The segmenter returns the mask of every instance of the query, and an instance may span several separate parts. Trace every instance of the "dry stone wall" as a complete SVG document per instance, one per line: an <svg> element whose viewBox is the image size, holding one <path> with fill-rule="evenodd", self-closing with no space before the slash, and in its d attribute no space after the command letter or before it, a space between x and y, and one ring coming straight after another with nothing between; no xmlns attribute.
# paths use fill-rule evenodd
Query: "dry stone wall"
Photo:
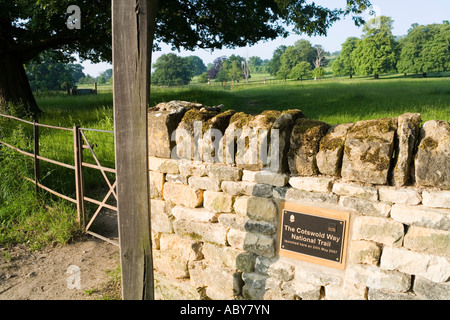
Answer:
<svg viewBox="0 0 450 320"><path fill-rule="evenodd" d="M334 126L307 118L300 110L266 111L256 116L210 108L187 102L175 101L158 105L149 111L149 156L153 249L156 296L162 299L450 299L450 124L444 121L429 121L421 125L420 114L404 114L397 118L379 119ZM343 271L290 258L280 257L278 252L280 205L284 201L350 212L350 225L346 267Z"/></svg>

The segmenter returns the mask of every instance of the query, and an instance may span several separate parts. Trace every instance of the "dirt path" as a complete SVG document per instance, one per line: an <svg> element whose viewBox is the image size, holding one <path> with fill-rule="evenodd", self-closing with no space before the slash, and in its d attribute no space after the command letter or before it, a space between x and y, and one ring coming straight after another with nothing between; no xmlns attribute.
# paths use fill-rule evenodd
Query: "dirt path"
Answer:
<svg viewBox="0 0 450 320"><path fill-rule="evenodd" d="M117 281L113 284L111 272L118 274L118 268L120 264L119 247L87 235L77 238L68 245L52 247L47 247L42 250L31 252L23 245L6 248L0 247L0 300L86 300L103 299L107 296L120 295L120 288ZM110 238L117 239L117 220L114 216L106 219L113 222L99 220L103 234ZM107 233L116 233L111 236L104 233L106 228Z"/></svg>

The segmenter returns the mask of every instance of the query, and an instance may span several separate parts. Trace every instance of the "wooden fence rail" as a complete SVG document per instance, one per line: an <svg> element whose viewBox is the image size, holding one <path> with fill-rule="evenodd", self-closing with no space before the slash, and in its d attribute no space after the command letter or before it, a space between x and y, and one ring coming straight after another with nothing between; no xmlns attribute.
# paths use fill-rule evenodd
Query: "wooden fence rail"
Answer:
<svg viewBox="0 0 450 320"><path fill-rule="evenodd" d="M114 131L101 130L97 129L82 128L75 126L72 128L67 128L41 124L36 121L29 121L8 115L0 114L0 117L18 121L33 126L33 144L34 146L33 153L25 151L4 141L0 140L0 144L13 150L23 155L34 159L34 179L23 177L26 180L36 185L36 194L41 189L61 198L73 203L77 205L77 221L82 229L87 233L118 246L118 243L89 230L94 220L104 207L117 212L117 207L110 205L106 203L112 193L117 200L116 192L114 190L116 187L116 182L111 183L105 172L116 173L115 169L102 166L87 138L83 131L90 131L114 134ZM44 157L39 154L39 128L42 127L58 130L73 132L74 152L74 165L69 164ZM40 161L47 162L62 167L74 170L75 188L76 199L60 193L44 185L40 181ZM84 178L83 167L100 170L110 190L102 201L95 200L84 195ZM98 208L88 223L86 215L85 201L98 205ZM87 149L91 152L96 164L92 164L83 161L83 149Z"/></svg>

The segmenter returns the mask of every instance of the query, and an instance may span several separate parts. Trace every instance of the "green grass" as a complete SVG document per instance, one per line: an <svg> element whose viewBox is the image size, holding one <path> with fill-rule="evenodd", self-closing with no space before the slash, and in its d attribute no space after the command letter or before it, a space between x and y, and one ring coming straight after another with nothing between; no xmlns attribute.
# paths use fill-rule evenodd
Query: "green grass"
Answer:
<svg viewBox="0 0 450 320"><path fill-rule="evenodd" d="M421 113L423 121L434 119L450 121L450 78L396 78L392 75L390 78L375 80L370 78L354 79L327 79L319 81L290 81L267 85L239 85L231 90L205 86L199 87L157 88L153 89L151 102L153 106L160 101L183 100L197 102L207 105L215 105L224 104L225 108L252 114L259 113L264 110L282 110L296 108L301 109L309 118L324 121L330 124L353 122L361 120L389 117L396 117L407 112Z"/></svg>
<svg viewBox="0 0 450 320"><path fill-rule="evenodd" d="M212 107L223 104L224 108L254 114L267 110L301 109L309 118L336 124L388 117L396 117L407 112L421 113L423 121L432 119L450 121L450 77L431 77L424 79L417 76L389 75L375 81L371 77L339 78L333 79L329 77L320 81L276 81L263 74L252 78L248 85L242 81L231 88L229 83L224 87L220 84L202 85L196 84L189 86L170 88L152 87L150 106L164 101L181 100L196 102ZM21 175L33 178L33 160L2 148L0 152L0 245L18 242L27 242L37 248L47 243L68 241L76 229L73 222L76 215L74 205L64 200L58 200L42 192L41 198L36 198L33 184L24 181ZM99 95L81 96L67 96L61 93L38 95L36 100L43 111L39 123L71 128L75 125L86 128L114 130L112 86L99 86ZM40 128L40 155L73 165L73 134L69 132ZM43 184L68 196L75 197L74 174L72 170L41 162L41 176ZM2 139L32 153L32 125L20 125L11 120L0 120L0 133ZM103 166L114 168L114 140L112 134L85 131L89 142L97 144L94 150ZM100 171L85 168L85 185L89 196L101 201L106 185ZM84 150L84 161L95 163L89 152ZM270 79L264 86L264 78ZM108 174L111 181L115 176ZM96 208L88 207L91 212Z"/></svg>

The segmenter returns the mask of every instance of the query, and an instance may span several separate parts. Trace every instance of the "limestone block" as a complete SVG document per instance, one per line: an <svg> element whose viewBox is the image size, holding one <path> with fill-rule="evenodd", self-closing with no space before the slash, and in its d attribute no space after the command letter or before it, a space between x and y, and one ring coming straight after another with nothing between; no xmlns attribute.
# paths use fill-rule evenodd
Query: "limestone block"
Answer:
<svg viewBox="0 0 450 320"><path fill-rule="evenodd" d="M150 171L149 174L149 179L150 195L151 199L162 199L163 189L164 184L165 180L165 174L163 173L158 172L154 171Z"/></svg>
<svg viewBox="0 0 450 320"><path fill-rule="evenodd" d="M255 179L256 183L263 184L268 184L274 186L280 187L284 186L288 183L289 179L289 177L285 174L280 174L267 171L263 170L264 171L257 172L255 175Z"/></svg>
<svg viewBox="0 0 450 320"><path fill-rule="evenodd" d="M363 186L347 183L341 183L337 182L333 184L333 190L332 188L333 193L343 196L347 196L359 198L372 201L378 201L378 191L376 188Z"/></svg>
<svg viewBox="0 0 450 320"><path fill-rule="evenodd" d="M255 270L259 273L266 274L273 278L283 281L290 281L294 279L295 273L295 268L292 264L276 259L272 259L264 257L259 257L256 259Z"/></svg>
<svg viewBox="0 0 450 320"><path fill-rule="evenodd" d="M221 189L219 180L213 179L208 177L204 177L190 176L188 180L189 185L193 188L198 189L214 191L220 191Z"/></svg>
<svg viewBox="0 0 450 320"><path fill-rule="evenodd" d="M234 209L237 214L243 217L249 217L250 219L267 221L268 222L274 222L277 216L277 208L275 204L272 199L257 197L243 196L237 198L234 204Z"/></svg>
<svg viewBox="0 0 450 320"><path fill-rule="evenodd" d="M278 130L278 134L279 140L278 149L274 150L274 151L278 153L278 170L270 170L275 172L284 173L289 172L288 158L288 154L290 145L290 137L292 133L292 130L297 119L302 118L306 118L302 111L298 110L287 110L283 111L282 115L276 119L272 126L272 130ZM270 155L276 156L276 154L272 154L273 150L270 150Z"/></svg>
<svg viewBox="0 0 450 320"><path fill-rule="evenodd" d="M255 182L256 182L256 174L260 171L257 171L243 170L242 181Z"/></svg>
<svg viewBox="0 0 450 320"><path fill-rule="evenodd" d="M324 193L310 192L299 190L294 188L290 188L286 190L278 189L274 191L274 197L279 198L279 197L283 198L283 193L285 190L284 199L289 201L308 202L326 203L333 204L337 204L339 198L335 194L329 193Z"/></svg>
<svg viewBox="0 0 450 320"><path fill-rule="evenodd" d="M396 220L409 225L413 225L444 230L450 230L450 209L442 209L426 207L421 205L417 206L411 206L398 204L394 204L391 210L391 217Z"/></svg>
<svg viewBox="0 0 450 320"><path fill-rule="evenodd" d="M163 196L164 194L164 199L168 200L178 205L182 205L188 207L195 208L201 206L203 202L203 192L204 191L192 188L189 186L176 183L166 183L164 187Z"/></svg>
<svg viewBox="0 0 450 320"><path fill-rule="evenodd" d="M277 226L276 222L270 222L254 220L234 214L221 214L219 218L219 222L226 227L242 231L254 233L258 233L270 236L275 234L277 230Z"/></svg>
<svg viewBox="0 0 450 320"><path fill-rule="evenodd" d="M149 170L158 172L162 173L166 173L177 174L179 171L178 167L179 165L177 160L160 158L149 156Z"/></svg>
<svg viewBox="0 0 450 320"><path fill-rule="evenodd" d="M184 106L174 107L168 107L162 110L161 109L162 104L149 111L148 114L148 124L149 156L153 156L167 159L171 158L171 152L173 147L175 147L175 141L171 141L171 136L178 126L179 123L187 110Z"/></svg>
<svg viewBox="0 0 450 320"><path fill-rule="evenodd" d="M312 192L324 192L322 193L330 192L332 187L332 179L319 177L291 177L289 180L289 184L293 187L300 190Z"/></svg>
<svg viewBox="0 0 450 320"><path fill-rule="evenodd" d="M209 222L213 223L218 221L218 214L209 210L202 208L192 208L181 206L175 206L172 210L172 215L177 219L202 222Z"/></svg>
<svg viewBox="0 0 450 320"><path fill-rule="evenodd" d="M152 231L156 232L160 232L173 233L173 218L171 215L171 208L172 206L168 203L162 200L157 200L151 199L151 225Z"/></svg>
<svg viewBox="0 0 450 320"><path fill-rule="evenodd" d="M450 123L443 121L432 120L426 122L420 130L420 142L415 159L415 172L416 182L422 186L429 186L449 190L450 186Z"/></svg>
<svg viewBox="0 0 450 320"><path fill-rule="evenodd" d="M184 184L188 184L188 177L184 175L180 174L166 174L165 180L168 182Z"/></svg>
<svg viewBox="0 0 450 320"><path fill-rule="evenodd" d="M227 235L228 229L217 223L207 223L195 221L181 220L176 219L173 224L174 230L177 235L183 238L187 238L195 240L203 241L207 241L213 243L221 245L226 245L227 241Z"/></svg>
<svg viewBox="0 0 450 320"><path fill-rule="evenodd" d="M420 276L434 282L446 282L450 277L450 262L445 258L437 256L420 253L400 248L385 247L381 257L380 268L384 270L397 270L407 274Z"/></svg>
<svg viewBox="0 0 450 320"><path fill-rule="evenodd" d="M202 261L200 262L193 262L189 263L189 269L191 284L197 287L206 287L206 294L210 299L217 300L226 300L235 299L236 296L240 294L243 284L241 273L226 269L207 265Z"/></svg>
<svg viewBox="0 0 450 320"><path fill-rule="evenodd" d="M385 218L379 217L363 216L359 216L355 218L353 226L353 240L364 240L373 241L384 244L388 246L396 246L398 247L402 245L403 238L404 234L404 227L402 223Z"/></svg>
<svg viewBox="0 0 450 320"><path fill-rule="evenodd" d="M399 186L405 186L412 181L411 169L413 162L414 151L419 135L421 121L421 115L417 113L406 113L398 117L398 127L397 131L398 141L398 147L396 153L396 164L394 169L393 178L394 185Z"/></svg>
<svg viewBox="0 0 450 320"><path fill-rule="evenodd" d="M341 196L339 202L341 206L352 209L363 215L368 216L388 217L391 210L391 205L381 202L374 202L362 199L344 196Z"/></svg>
<svg viewBox="0 0 450 320"><path fill-rule="evenodd" d="M397 301L420 300L416 295L410 292L394 292L386 290L370 289L367 296L368 300L384 300Z"/></svg>
<svg viewBox="0 0 450 320"><path fill-rule="evenodd" d="M247 232L235 229L229 229L227 236L227 241L230 246L237 249L244 250L244 246L246 238L248 234Z"/></svg>
<svg viewBox="0 0 450 320"><path fill-rule="evenodd" d="M320 174L317 165L316 156L319 151L319 147L322 137L326 134L330 127L328 124L319 121L300 118L302 119L297 119L290 138L290 148L288 154L288 161L289 169L292 175L305 176L315 175Z"/></svg>
<svg viewBox="0 0 450 320"><path fill-rule="evenodd" d="M233 116L229 122L234 124L229 128L227 134L233 134L236 138L236 151L235 162L238 167L248 170L260 170L265 168L273 172L281 172L283 168L280 163L285 157L284 153L286 148L286 140L289 136L284 132L292 126L293 119L293 115L288 114L284 115L279 111L267 110L257 115L249 115L242 113L238 113Z"/></svg>
<svg viewBox="0 0 450 320"><path fill-rule="evenodd" d="M176 130L175 138L176 144L176 154L180 159L195 160L199 161L202 159L201 140L204 126L208 120L218 115L219 112L215 110L209 110L205 108L198 109L194 108L186 112L180 122Z"/></svg>
<svg viewBox="0 0 450 320"><path fill-rule="evenodd" d="M203 249L202 243L194 241L187 239L182 239L174 234L162 234L160 240L160 250L165 253L170 253L182 258L187 261L190 260L199 260L203 259L202 247Z"/></svg>
<svg viewBox="0 0 450 320"><path fill-rule="evenodd" d="M450 258L450 232L448 231L419 227L415 226L411 226L408 230L405 236L404 241L404 247L414 251L437 255L445 257Z"/></svg>
<svg viewBox="0 0 450 320"><path fill-rule="evenodd" d="M251 273L244 272L242 275L243 280L245 284L246 285L252 288L257 289L265 289L266 287L266 283L269 277L267 275L263 275L255 272L249 272Z"/></svg>
<svg viewBox="0 0 450 320"><path fill-rule="evenodd" d="M430 300L450 300L450 282L443 283L439 283L433 282L419 276L418 275L415 279L413 288L415 293L425 299Z"/></svg>
<svg viewBox="0 0 450 320"><path fill-rule="evenodd" d="M252 233L246 233L244 239L243 249L247 251L252 252L258 255L271 258L275 256L276 250L276 242L273 237L260 234Z"/></svg>
<svg viewBox="0 0 450 320"><path fill-rule="evenodd" d="M233 211L233 207L234 197L223 192L205 191L204 194L204 207L209 210L213 212L224 213L228 213Z"/></svg>
<svg viewBox="0 0 450 320"><path fill-rule="evenodd" d="M351 245L350 258L350 262L357 264L363 264L378 265L379 260L381 255L381 249L376 243L368 241L353 241Z"/></svg>
<svg viewBox="0 0 450 320"><path fill-rule="evenodd" d="M445 208L450 209L450 191L434 191L436 190L430 191L424 190L422 194L423 198L423 204L424 206L440 208Z"/></svg>
<svg viewBox="0 0 450 320"><path fill-rule="evenodd" d="M220 152L224 150L220 143L222 137L224 136L225 132L229 125L231 117L236 113L232 110L227 110L216 115L205 122L202 127L202 137L199 142L201 146L202 158L204 162L209 163L223 163L223 154Z"/></svg>
<svg viewBox="0 0 450 320"><path fill-rule="evenodd" d="M364 284L369 288L369 293L371 289L387 290L397 292L405 292L409 290L411 286L411 276L398 271L389 271L378 268L380 267L369 265L352 265L347 269L346 278L354 282L358 282Z"/></svg>
<svg viewBox="0 0 450 320"><path fill-rule="evenodd" d="M162 234L160 240L160 251L154 251L154 265L156 270L161 273L170 278L177 279L188 278L189 276L187 265L190 260L198 260L202 258L201 247L200 243L193 241L179 238L173 234Z"/></svg>
<svg viewBox="0 0 450 320"><path fill-rule="evenodd" d="M202 251L206 264L221 268L226 268L232 270L238 269L237 266L237 262L238 256L242 255L246 252L231 247L221 246L215 244L209 243L204 243Z"/></svg>
<svg viewBox="0 0 450 320"><path fill-rule="evenodd" d="M188 280L183 281L170 279L163 276L155 271L154 278L155 300L200 300L202 297L196 287L192 286Z"/></svg>
<svg viewBox="0 0 450 320"><path fill-rule="evenodd" d="M319 268L309 268L308 265L302 265L302 267L296 267L295 272L295 280L302 282L306 282L318 286L339 285L343 285L343 279L342 275L331 270L326 271L325 269Z"/></svg>
<svg viewBox="0 0 450 320"><path fill-rule="evenodd" d="M319 300L321 296L321 286L309 283L296 280L294 280L282 284L283 291L287 293L290 297L288 298L298 300L298 299L305 300Z"/></svg>
<svg viewBox="0 0 450 320"><path fill-rule="evenodd" d="M420 193L416 190L412 189L401 188L401 189L393 187L379 187L379 197L380 201L410 205L419 205L422 201L422 197Z"/></svg>
<svg viewBox="0 0 450 320"><path fill-rule="evenodd" d="M391 118L386 119L359 121L348 131L347 138L345 142L343 162L342 167L341 174L344 179L352 181L357 181L383 185L388 182L388 174L394 149L394 139L397 128L397 119Z"/></svg>
<svg viewBox="0 0 450 320"><path fill-rule="evenodd" d="M329 285L324 287L325 291L325 299L328 300L367 300L367 288L364 284L358 283L354 283L351 281L345 281L343 285Z"/></svg>
<svg viewBox="0 0 450 320"><path fill-rule="evenodd" d="M345 141L348 130L354 125L351 123L338 125L333 126L328 132L322 139L320 143L319 151L316 157L317 159L317 166L321 174L335 176L340 176L341 172L342 161Z"/></svg>
<svg viewBox="0 0 450 320"><path fill-rule="evenodd" d="M242 171L240 168L227 166L225 165L207 165L207 175L212 178L220 181L221 182L226 180L227 181L240 181L242 176Z"/></svg>
<svg viewBox="0 0 450 320"><path fill-rule="evenodd" d="M206 176L206 168L207 164L204 163L199 161L181 160L179 162L179 173L185 176L192 176L190 175L196 176L203 177L201 176Z"/></svg>
<svg viewBox="0 0 450 320"><path fill-rule="evenodd" d="M223 181L221 185L222 190L227 194L236 196L241 195L251 195L259 197L272 197L273 190L273 186L266 184L258 184L254 182L248 182L244 181L240 182L228 181Z"/></svg>

